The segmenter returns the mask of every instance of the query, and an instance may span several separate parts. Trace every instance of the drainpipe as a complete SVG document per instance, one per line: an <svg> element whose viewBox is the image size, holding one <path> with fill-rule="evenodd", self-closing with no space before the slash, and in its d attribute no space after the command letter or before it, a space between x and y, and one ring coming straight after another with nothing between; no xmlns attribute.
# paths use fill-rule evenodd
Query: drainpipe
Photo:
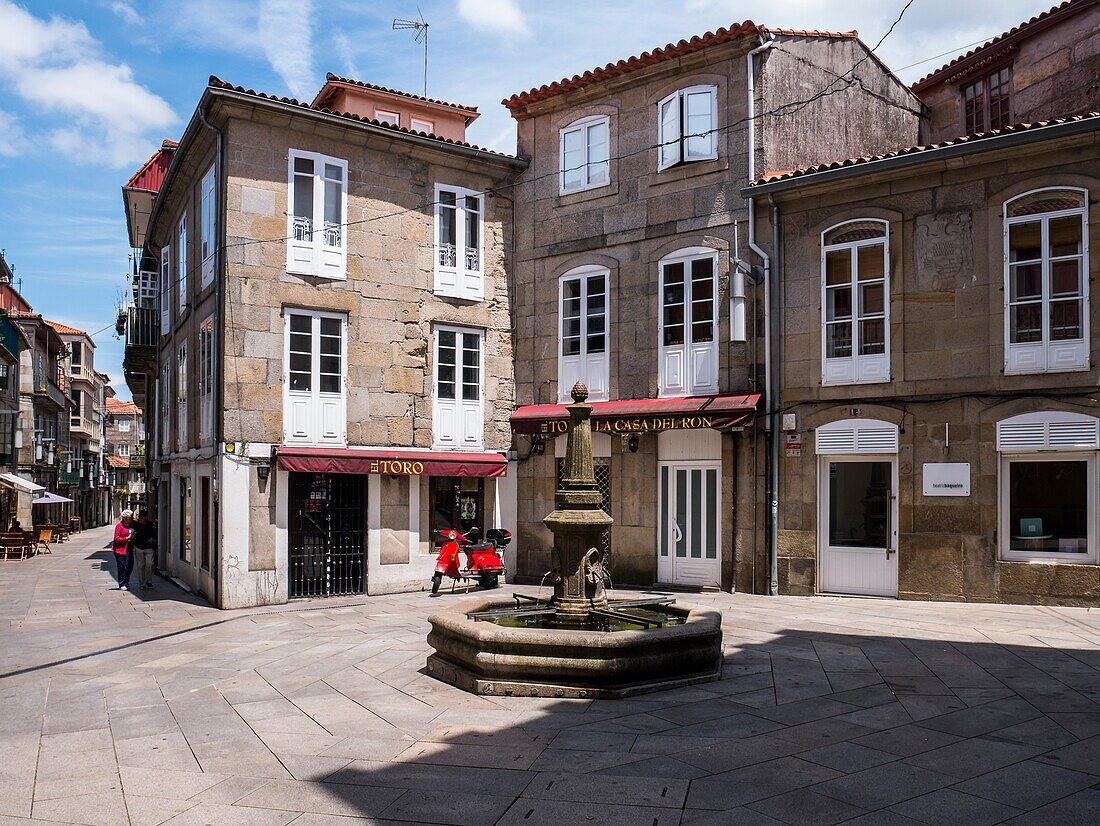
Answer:
<svg viewBox="0 0 1100 826"><path fill-rule="evenodd" d="M215 222L215 292L213 325L214 331L212 360L215 370L212 421L212 432L213 454L211 464L211 473L213 521L215 526L220 526L220 505L221 499L220 476L221 444L223 436L222 417L224 366L222 356L222 338L225 334L223 321L225 250L226 185L223 158L224 136L222 130L208 122L204 109L200 105L198 112L202 125L215 133L216 145L215 164L216 202L217 208ZM215 604L221 607L223 586L221 567L221 531L217 529L212 531L211 553L218 569L214 572L216 589Z"/></svg>
<svg viewBox="0 0 1100 826"><path fill-rule="evenodd" d="M754 199L750 196L747 200L748 214L748 247L761 258L765 275L764 315L765 319L764 343L765 355L765 395L768 412L768 429L770 434L772 460L767 472L768 532L769 592L773 596L778 594L777 569L777 549L776 530L778 523L778 492L777 475L778 431L775 413L774 390L772 385L773 363L772 343L774 338L772 304L773 282L770 256L757 244L755 229L755 210ZM764 53L773 46L774 36L769 34L766 42L746 54L748 145L747 175L750 185L755 179L755 55Z"/></svg>
<svg viewBox="0 0 1100 826"><path fill-rule="evenodd" d="M779 278L781 257L780 246L779 210L772 195L769 194L772 228L772 248L775 260L768 282L768 290L771 300L772 313L767 320L768 325L773 328L769 337L769 361L772 365L767 392L771 456L769 472L770 495L769 501L769 594L778 595L778 509L780 452L779 441L780 423L779 419L781 375L780 346L780 321L781 311Z"/></svg>

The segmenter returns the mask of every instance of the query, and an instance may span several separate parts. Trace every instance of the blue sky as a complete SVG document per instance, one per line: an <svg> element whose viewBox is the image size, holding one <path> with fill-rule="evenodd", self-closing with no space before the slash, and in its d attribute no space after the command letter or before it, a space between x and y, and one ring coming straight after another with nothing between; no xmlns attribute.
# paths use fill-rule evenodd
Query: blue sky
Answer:
<svg viewBox="0 0 1100 826"><path fill-rule="evenodd" d="M359 0L0 0L0 241L29 301L46 316L92 332L110 326L127 284L128 254L120 187L166 137L178 137L211 74L250 88L311 99L327 70L414 92L422 91L422 54L409 33L391 30L393 17L416 17L418 3ZM419 0L431 28L429 95L479 106L483 114L467 136L474 143L514 152L515 130L499 101L508 95L695 34L747 19L774 26L857 30L872 46L897 15L905 0L750 0L688 0L664 3L586 0ZM903 68L995 35L1049 7L1033 0L917 0L878 54L908 82L943 64L946 57ZM121 378L122 343L109 328L96 334L96 368L109 374L120 397L130 397Z"/></svg>

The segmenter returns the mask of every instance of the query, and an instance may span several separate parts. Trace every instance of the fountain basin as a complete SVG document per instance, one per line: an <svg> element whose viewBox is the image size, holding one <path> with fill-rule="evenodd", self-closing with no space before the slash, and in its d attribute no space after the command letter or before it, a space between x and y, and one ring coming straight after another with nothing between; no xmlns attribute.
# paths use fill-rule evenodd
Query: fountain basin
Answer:
<svg viewBox="0 0 1100 826"><path fill-rule="evenodd" d="M464 600L430 617L429 645L436 650L427 659L427 674L465 690L482 695L531 696L596 699L622 697L719 679L721 673L722 655L720 616L717 611L673 604L661 607L664 612L684 618L682 623L641 630L602 631L539 627L510 627L470 618L469 614L511 607L497 599Z"/></svg>

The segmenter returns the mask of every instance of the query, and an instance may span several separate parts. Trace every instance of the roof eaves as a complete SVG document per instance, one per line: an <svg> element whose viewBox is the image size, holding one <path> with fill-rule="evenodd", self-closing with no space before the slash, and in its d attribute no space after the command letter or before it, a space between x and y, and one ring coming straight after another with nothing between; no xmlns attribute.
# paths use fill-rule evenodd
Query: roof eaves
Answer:
<svg viewBox="0 0 1100 826"><path fill-rule="evenodd" d="M549 98L611 78L620 76L648 66L671 60L752 34L760 34L770 30L747 20L742 23L723 28L658 48L612 63L520 93L515 94L503 100L502 104L513 112L525 105Z"/></svg>
<svg viewBox="0 0 1100 826"><path fill-rule="evenodd" d="M459 103L430 98L412 93L382 86L329 72L326 75L326 83L319 91L310 105L316 106L323 92L329 83L338 83L362 88L425 103L456 109L466 114L478 115L478 107Z"/></svg>
<svg viewBox="0 0 1100 826"><path fill-rule="evenodd" d="M964 68L961 64L975 63L986 58L990 50L1002 48L1025 39L1047 27L1096 5L1100 0L1066 0L1061 3L1000 34L981 45L959 56L912 84L911 88L915 93L923 91L955 74Z"/></svg>
<svg viewBox="0 0 1100 826"><path fill-rule="evenodd" d="M1052 130L1056 137L1100 129L1100 112L1091 112L1086 114L1069 116L1033 123L1023 123L987 132L964 136L928 146L912 146L874 156L847 159L786 172L771 172L741 190L742 194L749 197L765 192L774 192L831 180L868 172L868 167L875 167L874 171L973 152L1016 145L1046 138Z"/></svg>

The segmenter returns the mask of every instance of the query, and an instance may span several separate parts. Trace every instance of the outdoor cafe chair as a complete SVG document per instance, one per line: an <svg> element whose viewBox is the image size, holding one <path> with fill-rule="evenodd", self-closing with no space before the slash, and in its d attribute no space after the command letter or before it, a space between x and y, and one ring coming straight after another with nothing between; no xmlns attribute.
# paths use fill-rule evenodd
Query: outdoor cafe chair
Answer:
<svg viewBox="0 0 1100 826"><path fill-rule="evenodd" d="M33 554L34 550L33 544L29 543L26 537L20 533L14 534L6 534L0 535L0 551L2 551L4 559L15 558L22 560Z"/></svg>
<svg viewBox="0 0 1100 826"><path fill-rule="evenodd" d="M49 544L53 538L53 531L49 528L39 528L38 535L34 543L36 552L44 550L45 554L53 554Z"/></svg>

